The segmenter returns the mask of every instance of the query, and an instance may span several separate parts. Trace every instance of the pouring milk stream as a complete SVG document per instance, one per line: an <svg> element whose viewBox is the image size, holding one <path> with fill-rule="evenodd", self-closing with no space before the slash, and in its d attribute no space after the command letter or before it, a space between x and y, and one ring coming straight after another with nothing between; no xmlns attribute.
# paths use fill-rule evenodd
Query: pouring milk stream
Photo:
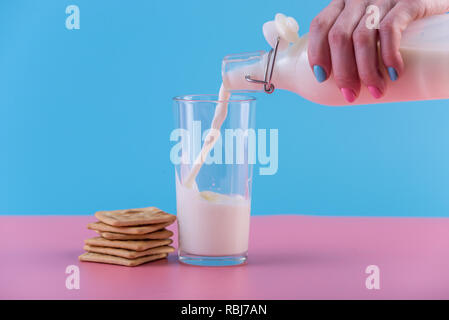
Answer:
<svg viewBox="0 0 449 320"><path fill-rule="evenodd" d="M449 99L449 14L444 14L430 17L413 22L403 33L400 49L404 62L404 72L400 79L389 85L384 97L376 99L363 87L357 100L357 104L366 104L387 102L438 99ZM272 82L279 88L294 92L313 102L325 105L347 105L351 104L343 98L331 74L328 80L322 84L317 82L309 65L307 55L307 34L300 38L298 34L299 26L294 19L279 13L275 16L275 20L264 23L263 32L268 43L274 48L277 38L280 38L277 57L274 65ZM191 187L195 185L195 178L218 137L221 126L227 115L227 101L232 91L263 91L263 85L247 81L247 76L256 79L264 79L269 57L268 53L259 51L250 53L230 55L224 58L222 74L223 82L220 88L219 97L220 102L217 106L209 134L201 151L197 158L185 183L185 187Z"/></svg>
<svg viewBox="0 0 449 320"><path fill-rule="evenodd" d="M220 88L219 99L208 135L203 146L183 184L177 182L178 216L180 228L180 242L183 250L200 255L229 255L240 254L247 251L249 231L250 201L240 196L230 196L207 191L199 191L195 180L207 156L220 135L220 129L227 115L228 101L232 92L253 91L264 91L264 84L247 81L249 79L266 80L266 76L273 54L262 51L230 55L223 58L222 75L223 82ZM449 99L449 14L434 16L413 22L403 33L400 49L404 62L404 72L397 81L389 83L384 96L380 99L373 98L366 88L362 88L355 103L362 104L437 99ZM309 65L307 54L307 34L299 38L298 33L299 27L295 20L282 14L277 14L274 20L263 24L264 37L273 49L278 41L276 60L272 63L273 69L271 81L276 88L292 91L315 103L333 106L350 105L342 96L331 74L325 83L318 83ZM198 226L198 221L202 221L203 227Z"/></svg>

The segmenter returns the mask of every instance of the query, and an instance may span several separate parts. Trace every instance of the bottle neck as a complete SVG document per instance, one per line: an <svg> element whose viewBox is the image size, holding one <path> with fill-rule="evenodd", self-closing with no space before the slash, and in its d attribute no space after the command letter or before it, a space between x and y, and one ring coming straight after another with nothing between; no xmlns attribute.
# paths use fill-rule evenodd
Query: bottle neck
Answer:
<svg viewBox="0 0 449 320"><path fill-rule="evenodd" d="M263 82L265 75L265 70L268 59L268 53L264 51L258 51L254 52L228 55L223 59L222 66L222 78L224 87L231 92L253 92L264 91L264 86Z"/></svg>
<svg viewBox="0 0 449 320"><path fill-rule="evenodd" d="M263 92L272 93L274 88L279 89L284 89L292 91L292 85L289 80L295 77L296 67L296 62L302 53L307 52L307 34L294 44L279 53L272 49L270 52L260 51L229 55L223 59L222 68L222 74L223 84L226 89L231 92Z"/></svg>

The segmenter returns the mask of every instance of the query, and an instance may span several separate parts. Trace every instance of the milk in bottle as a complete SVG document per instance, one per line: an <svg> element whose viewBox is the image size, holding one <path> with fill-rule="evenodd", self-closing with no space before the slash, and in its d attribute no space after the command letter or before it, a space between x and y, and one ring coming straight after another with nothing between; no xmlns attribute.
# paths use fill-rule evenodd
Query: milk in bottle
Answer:
<svg viewBox="0 0 449 320"><path fill-rule="evenodd" d="M384 96L376 100L363 85L355 104L362 104L439 99L449 99L449 14L443 14L429 17L413 22L403 33L400 50L404 63L404 72L397 81L388 83ZM273 30L267 31L276 27L280 38L280 44L274 64L272 77L271 81L276 88L291 91L313 102L324 105L335 106L349 105L342 95L331 74L325 82L319 83L315 78L308 61L307 49L308 43L307 34L301 37L297 36L297 23L291 18L278 13L275 20L264 24L278 23L274 25L268 25L264 33L269 43L273 46ZM230 91L258 91L263 90L263 84L259 83L249 82L247 78L264 80L267 67L274 56L262 51L241 54L229 55L224 58L222 68L223 86ZM380 63L388 79L386 68Z"/></svg>

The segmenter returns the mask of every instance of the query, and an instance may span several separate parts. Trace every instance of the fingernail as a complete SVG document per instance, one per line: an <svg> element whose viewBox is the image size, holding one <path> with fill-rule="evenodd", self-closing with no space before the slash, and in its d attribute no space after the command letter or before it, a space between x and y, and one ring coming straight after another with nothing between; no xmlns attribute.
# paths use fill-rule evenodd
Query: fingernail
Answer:
<svg viewBox="0 0 449 320"><path fill-rule="evenodd" d="M354 102L356 96L355 95L354 91L348 88L341 88L341 91L343 95L347 102L351 103Z"/></svg>
<svg viewBox="0 0 449 320"><path fill-rule="evenodd" d="M313 67L313 71L316 78L319 83L321 83L325 81L327 77L325 70L320 66L318 65L314 65Z"/></svg>
<svg viewBox="0 0 449 320"><path fill-rule="evenodd" d="M396 69L392 67L387 67L389 76L392 81L396 81L398 77L398 75Z"/></svg>
<svg viewBox="0 0 449 320"><path fill-rule="evenodd" d="M382 95L381 91L376 87L374 86L368 86L368 89L371 94L374 98L379 99Z"/></svg>

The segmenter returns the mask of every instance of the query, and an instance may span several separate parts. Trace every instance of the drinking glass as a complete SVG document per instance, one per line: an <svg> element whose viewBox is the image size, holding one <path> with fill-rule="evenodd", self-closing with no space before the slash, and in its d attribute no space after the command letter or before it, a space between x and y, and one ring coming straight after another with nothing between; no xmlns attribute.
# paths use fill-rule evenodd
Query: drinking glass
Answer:
<svg viewBox="0 0 449 320"><path fill-rule="evenodd" d="M176 142L171 151L170 157L175 166L178 233L178 255L181 262L189 264L207 266L225 266L243 264L247 258L249 235L252 175L256 154L255 110L256 102L254 97L243 95L233 95L226 101L219 101L218 95L188 95L174 97L175 128L169 138ZM215 116L220 112L216 109L227 105L227 111L220 129L210 130ZM211 134L216 141L201 163L201 150ZM192 180L192 173L197 170L197 175Z"/></svg>

